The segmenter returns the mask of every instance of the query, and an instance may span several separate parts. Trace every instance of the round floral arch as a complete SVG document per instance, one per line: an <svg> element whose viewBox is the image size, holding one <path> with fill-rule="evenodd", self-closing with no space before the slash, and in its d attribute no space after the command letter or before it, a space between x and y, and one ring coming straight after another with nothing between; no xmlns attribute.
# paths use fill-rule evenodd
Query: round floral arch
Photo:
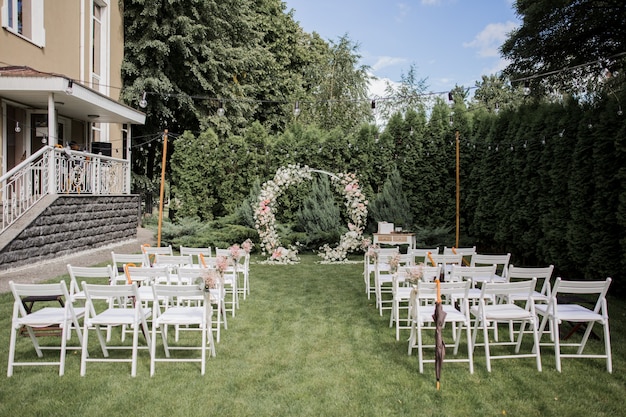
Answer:
<svg viewBox="0 0 626 417"><path fill-rule="evenodd" d="M367 217L367 202L354 173L342 173L334 174L324 171L312 169L307 166L289 165L277 170L274 178L263 184L259 197L258 203L254 211L255 225L260 237L262 253L269 255L267 262L274 263L294 263L299 261L296 247L286 248L282 247L275 226L276 221L273 209L280 194L289 187L311 179L314 172L329 175L336 190L344 195L349 219L348 232L342 235L338 246L333 248L326 244L320 248L319 254L322 258L322 263L339 263L347 261L347 254L360 247Z"/></svg>

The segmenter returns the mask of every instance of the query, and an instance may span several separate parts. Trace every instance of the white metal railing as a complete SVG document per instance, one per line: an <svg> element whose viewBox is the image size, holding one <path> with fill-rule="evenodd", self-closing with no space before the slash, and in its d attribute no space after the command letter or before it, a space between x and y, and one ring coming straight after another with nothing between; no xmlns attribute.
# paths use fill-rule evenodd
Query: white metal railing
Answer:
<svg viewBox="0 0 626 417"><path fill-rule="evenodd" d="M2 221L0 233L16 221L47 194L92 194L96 195L119 194L128 194L128 180L130 173L130 166L129 161L85 152L73 151L63 148L54 148L46 146L15 167L0 178L0 191L2 199Z"/></svg>

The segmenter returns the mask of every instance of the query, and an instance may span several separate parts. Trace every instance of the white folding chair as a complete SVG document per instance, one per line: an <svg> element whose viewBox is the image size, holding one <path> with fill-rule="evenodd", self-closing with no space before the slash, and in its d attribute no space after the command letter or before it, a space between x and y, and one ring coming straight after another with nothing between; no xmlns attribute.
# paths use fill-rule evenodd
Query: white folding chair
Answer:
<svg viewBox="0 0 626 417"><path fill-rule="evenodd" d="M428 259L427 257L428 253L438 254L439 248L435 247L433 248L420 248L408 249L407 252L408 255L412 256L413 264L417 264L421 263L428 264Z"/></svg>
<svg viewBox="0 0 626 417"><path fill-rule="evenodd" d="M508 269L507 278L508 282L514 282L532 279L535 278L540 289L534 289L532 296L536 304L538 303L547 304L551 297L551 286L550 281L554 268L553 264L547 267L517 267L511 264ZM513 293L510 297L513 301L519 299ZM523 299L525 295L521 295L522 299Z"/></svg>
<svg viewBox="0 0 626 417"><path fill-rule="evenodd" d="M209 266L209 268L213 267L217 268L217 263L224 262L228 265L223 272L223 278L225 294L230 296L225 299L225 309L231 312L232 317L235 317L236 309L239 308L239 302L238 279L236 265L231 255L230 250L217 248L215 250L216 257Z"/></svg>
<svg viewBox="0 0 626 417"><path fill-rule="evenodd" d="M152 308L145 308L138 292L136 283L129 285L111 285L89 284L82 281L82 287L86 297L86 308L84 320L80 376L85 376L87 362L131 362L131 377L136 376L139 332L142 332L146 340L147 348L150 349L150 340L147 319L151 317ZM107 345L100 328L109 326L129 326L133 332L132 346L124 345ZM88 352L88 338L90 331L95 331L100 344L103 357L90 356ZM131 350L131 358L109 357L109 350ZM111 305L108 300L116 298L133 300L132 306L120 305Z"/></svg>
<svg viewBox="0 0 626 417"><path fill-rule="evenodd" d="M506 282L509 265L511 255L512 254L508 253L503 255L493 254L473 254L471 261L470 266L483 266L496 265L496 270L494 280L496 282Z"/></svg>
<svg viewBox="0 0 626 417"><path fill-rule="evenodd" d="M224 286L220 283L216 283L216 287L210 289L210 299L212 304L214 304L217 311L215 323L216 339L216 343L220 342L221 329L222 325L226 331L227 327L227 316L224 304L225 302L225 293ZM178 278L181 283L191 285L197 285L198 281L202 279L204 273L210 269L205 268L189 267L181 267L178 271Z"/></svg>
<svg viewBox="0 0 626 417"><path fill-rule="evenodd" d="M106 282L112 285L116 284L117 278L116 273L111 265L100 267L83 267L67 264L67 268L70 278L70 288L69 290L70 296L73 302L80 301L84 306L85 295L79 283L84 281L102 284ZM110 341L112 328L110 326L107 330L107 341ZM117 300L110 300L111 302L115 302Z"/></svg>
<svg viewBox="0 0 626 417"><path fill-rule="evenodd" d="M543 317L540 328L540 333L545 329L546 323L550 322L552 326L552 343L554 347L557 371L561 372L561 358L590 358L605 359L607 371L612 374L612 360L610 340L609 320L606 296L611 282L611 278L601 281L570 281L557 278L548 305L539 304L535 307L538 314ZM603 326L604 354L583 353L595 323ZM576 326L587 325L581 340L577 342L560 342L560 325L564 322L569 322ZM576 353L562 353L562 347L569 348L576 348ZM590 303L594 308L588 308L578 303ZM593 295L593 300L587 297Z"/></svg>
<svg viewBox="0 0 626 417"><path fill-rule="evenodd" d="M463 265L463 254L442 254L428 253L425 264L431 266L441 265L442 269L442 273L446 276L449 275L453 265Z"/></svg>
<svg viewBox="0 0 626 417"><path fill-rule="evenodd" d="M496 277L496 265L486 266L463 266L459 264L453 264L449 274L446 278L447 281L467 281L471 282L468 298L473 301L470 303L474 305L480 296L480 286L486 282L494 282Z"/></svg>
<svg viewBox="0 0 626 417"><path fill-rule="evenodd" d="M390 263L391 259L399 255L399 251L395 247L396 251L388 251L380 252L383 250L379 249L375 262L375 269L374 280L376 299L376 306L379 310L380 315L383 316L383 310L390 309L391 311L393 298L392 297L392 284L393 274Z"/></svg>
<svg viewBox="0 0 626 417"><path fill-rule="evenodd" d="M379 256L384 258L399 253L399 247L389 248L381 248L371 247L364 253L364 272L365 290L369 300L372 293L377 297L376 286L375 281L376 261ZM378 308L378 298L376 302Z"/></svg>
<svg viewBox="0 0 626 417"><path fill-rule="evenodd" d="M118 253L114 252L111 252L112 260L112 267L116 275L116 281L126 282L126 278L124 268L124 264L132 264L138 267L148 267L151 265L147 254L143 253L131 254L126 254Z"/></svg>
<svg viewBox="0 0 626 417"><path fill-rule="evenodd" d="M400 329L411 329L410 313L409 308L411 293L415 285L409 282L412 269L419 268L422 276L421 280L427 282L432 282L439 277L441 267L413 266L401 266L392 278L392 312L390 316L389 328L395 324L396 332L396 340L400 340ZM401 318L401 310L406 310L406 314L405 318Z"/></svg>
<svg viewBox="0 0 626 417"><path fill-rule="evenodd" d="M151 355L150 375L154 375L156 362L201 362L201 375L205 374L207 349L211 356L215 356L215 349L212 331L212 306L209 299L210 295L200 285L180 285L176 286L155 284L152 288L154 292L155 306L155 315L152 326ZM168 326L199 326L197 327L187 327L185 332L200 331L201 335L200 342L196 346L180 343L172 346L168 340ZM187 351L200 350L200 358L190 357L174 357L169 353L173 350L183 350ZM157 357L156 348L156 334L158 329L161 334L165 357ZM185 338L186 342L190 338Z"/></svg>
<svg viewBox="0 0 626 417"><path fill-rule="evenodd" d="M200 255L201 255L207 258L212 258L212 251L211 247L186 247L181 245L179 249L180 255L191 255L194 265L201 265Z"/></svg>
<svg viewBox="0 0 626 417"><path fill-rule="evenodd" d="M127 278L126 286L133 283L137 284L138 290L142 301L146 307L149 306L149 303L154 302L153 293L151 286L158 283L170 285L178 283L177 279L172 278L168 266L161 266L157 265L150 267L138 267L131 264L126 264L125 268L126 280Z"/></svg>
<svg viewBox="0 0 626 417"><path fill-rule="evenodd" d="M424 343L424 331L434 331L433 316L437 294L437 282L419 282L411 295L410 309L411 313L411 330L408 347L408 355L412 354L413 349L418 349L419 372L423 373L424 363L434 363L436 359L424 359L424 348L435 349L435 343ZM459 282L440 282L440 293L442 300L442 309L446 313L445 322L453 324L453 340L455 341L453 353L456 357L459 349L462 331L466 331L467 358L450 358L446 357L445 362L459 362L468 363L470 372L473 373L473 350L468 301L467 297L459 297L456 304L450 301L452 295L466 294L470 286L469 280Z"/></svg>
<svg viewBox="0 0 626 417"><path fill-rule="evenodd" d="M71 329L75 329L80 343L82 337L78 319L84 315L84 308L74 308L65 281L53 284L20 284L10 281L9 285L14 297L14 301L8 362L7 376L12 377L14 366L59 366L59 376L64 375L66 355L67 343L71 336ZM39 358L43 357L43 350L60 350L60 356L58 361L16 361L17 337L23 327L33 344L36 353ZM60 338L60 346L42 346L38 341L38 332L51 326L58 326L61 333ZM33 302L46 302L44 301L60 302L60 307L45 306L35 310L31 310Z"/></svg>
<svg viewBox="0 0 626 417"><path fill-rule="evenodd" d="M513 265L509 265L508 272L506 278L509 282L514 282L532 279L535 278L537 282L537 287L541 287L533 289L532 297L536 306L539 304L548 304L551 296L551 285L550 281L554 268L553 264L547 267L516 267ZM525 299L525 294L510 294L506 301L513 302ZM510 332L512 338L513 336L513 329L511 325ZM549 321L550 332L551 332L552 326ZM539 333L540 339L544 331Z"/></svg>
<svg viewBox="0 0 626 417"><path fill-rule="evenodd" d="M67 268L70 278L70 288L69 293L73 300L84 300L85 296L80 286L80 282L93 280L93 283L98 283L102 284L106 281L110 284L114 283L116 279L116 275L111 265L99 267L88 267L74 266L70 264L67 264Z"/></svg>
<svg viewBox="0 0 626 417"><path fill-rule="evenodd" d="M236 270L239 278L241 282L238 282L238 289L241 295L242 293L244 301L250 293L249 272L250 258L250 254L245 252L242 249L242 252L236 261Z"/></svg>
<svg viewBox="0 0 626 417"><path fill-rule="evenodd" d="M491 372L491 360L496 359L526 358L535 357L538 372L542 370L540 354L537 318L535 312L535 306L532 296L532 292L535 287L536 279L511 283L487 282L483 283L478 304L470 307L470 312L476 318L472 343L475 348L478 330L482 328L484 339L483 345L485 350L487 371ZM515 323L519 325L517 341L489 342L489 322L497 327L498 323ZM533 347L530 353L520 353L524 332L525 325L529 325L533 335ZM492 355L489 345L498 346L515 346L515 353ZM527 294L525 299L521 304L511 303L498 303L493 300L505 300L511 294Z"/></svg>
<svg viewBox="0 0 626 417"><path fill-rule="evenodd" d="M181 267L191 267L195 266L192 255L178 255L156 254L152 265L159 267L167 267L169 270L169 275L173 281L177 281L177 269Z"/></svg>
<svg viewBox="0 0 626 417"><path fill-rule="evenodd" d="M461 254L463 261L464 266L470 266L472 257L477 254L476 246L468 247L461 247L457 248L455 247L450 247L444 246L443 253L447 255L452 254Z"/></svg>
<svg viewBox="0 0 626 417"><path fill-rule="evenodd" d="M166 255L174 255L173 250L171 245L159 247L153 247L148 244L142 244L141 247L142 252L147 255L148 258L151 264L154 260L155 256L159 254Z"/></svg>

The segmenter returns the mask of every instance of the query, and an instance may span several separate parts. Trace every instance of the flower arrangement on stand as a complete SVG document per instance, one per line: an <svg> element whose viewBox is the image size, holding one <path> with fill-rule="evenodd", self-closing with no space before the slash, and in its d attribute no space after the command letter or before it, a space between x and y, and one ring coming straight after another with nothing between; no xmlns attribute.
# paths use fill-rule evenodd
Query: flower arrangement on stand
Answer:
<svg viewBox="0 0 626 417"><path fill-rule="evenodd" d="M407 267L406 273L407 275L405 281L412 285L417 285L417 283L423 279L424 272L423 268L425 267L424 263L420 263L416 265L408 268Z"/></svg>
<svg viewBox="0 0 626 417"><path fill-rule="evenodd" d="M400 262L401 256L399 253L389 257L389 262L390 272L392 273L396 273L398 269Z"/></svg>
<svg viewBox="0 0 626 417"><path fill-rule="evenodd" d="M223 285L223 273L221 273L216 269L203 269L203 274L199 278L198 284L203 288L205 292L210 292L211 289L215 289L222 285Z"/></svg>
<svg viewBox="0 0 626 417"><path fill-rule="evenodd" d="M251 239L246 239L241 245L241 246L246 253L249 254L250 254L254 246L254 244Z"/></svg>
<svg viewBox="0 0 626 417"><path fill-rule="evenodd" d="M225 256L217 256L215 259L215 269L219 274L223 276L224 272L228 269L229 263L229 259Z"/></svg>

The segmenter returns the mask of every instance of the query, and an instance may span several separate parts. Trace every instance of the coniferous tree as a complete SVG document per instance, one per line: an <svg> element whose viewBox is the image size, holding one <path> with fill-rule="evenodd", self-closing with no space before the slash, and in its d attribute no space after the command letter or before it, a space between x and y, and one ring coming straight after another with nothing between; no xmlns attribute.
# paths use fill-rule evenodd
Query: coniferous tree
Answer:
<svg viewBox="0 0 626 417"><path fill-rule="evenodd" d="M307 242L312 248L316 248L320 246L324 243L337 243L342 233L341 213L329 181L328 177L324 175L320 177L314 178L311 184L311 190L309 194L302 202L302 204L298 211L297 218L298 229L304 231L306 235Z"/></svg>
<svg viewBox="0 0 626 417"><path fill-rule="evenodd" d="M385 182L380 193L376 195L369 207L369 213L375 224L378 222L387 222L394 223L394 227L401 227L407 230L413 227L413 218L408 201L403 189L403 181L399 171L394 168Z"/></svg>

